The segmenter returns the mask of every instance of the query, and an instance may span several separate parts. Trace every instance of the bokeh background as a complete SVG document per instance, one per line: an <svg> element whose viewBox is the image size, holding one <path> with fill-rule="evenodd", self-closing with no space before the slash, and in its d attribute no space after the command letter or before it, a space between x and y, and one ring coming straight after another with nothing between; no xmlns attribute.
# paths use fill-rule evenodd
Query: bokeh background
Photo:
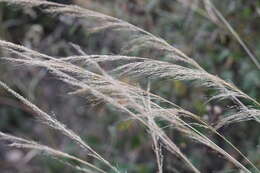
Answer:
<svg viewBox="0 0 260 173"><path fill-rule="evenodd" d="M123 171L141 173L157 172L156 161L153 151L151 138L144 127L139 123L130 119L103 103L94 105L84 98L68 95L70 88L57 80L43 69L24 67L12 65L0 59L0 79L41 108L54 116L79 134L95 149ZM223 25L217 25L209 19L194 11L175 0L60 0L56 0L60 3L75 4L91 9L125 20L167 40L171 44L199 62L207 71L233 83L252 97L260 101L260 72L234 38ZM109 32L90 33L79 22L70 18L45 15L38 9L25 9L0 3L0 38L16 43L55 57L73 55L78 54L69 46L70 42L80 45L87 54L118 54L120 47L120 40L117 35ZM5 132L32 139L86 159L90 159L70 141L35 119L32 112L0 87L0 131ZM207 103L210 92L193 84L177 81L167 81L161 80L151 82L151 91L158 94L195 113L212 124L230 108L231 103L214 101ZM212 1L259 59L260 55L260 0L221 0ZM36 151L19 150L7 147L4 143L0 143L0 173L42 173L74 172L76 171L47 155L38 156ZM236 172L233 166L211 150L198 144L191 142L175 131L170 128L165 130L182 150L202 172ZM220 132L241 150L259 169L260 165L260 125L252 121L248 121L221 128ZM176 172L186 173L190 172L181 161L163 150L164 160L164 172ZM236 152L215 136L212 136L213 141L230 153L239 161L244 162ZM149 56L151 52L141 52L145 56ZM192 0L185 0L185 2L192 4Z"/></svg>

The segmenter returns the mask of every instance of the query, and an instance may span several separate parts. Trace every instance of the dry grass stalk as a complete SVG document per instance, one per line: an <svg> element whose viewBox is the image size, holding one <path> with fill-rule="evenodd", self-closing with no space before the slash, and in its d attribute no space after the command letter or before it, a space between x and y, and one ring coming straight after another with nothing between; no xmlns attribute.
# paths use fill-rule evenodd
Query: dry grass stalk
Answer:
<svg viewBox="0 0 260 173"><path fill-rule="evenodd" d="M238 42L248 55L259 71L260 69L260 64L257 57L256 56L249 48L233 27L231 25L221 13L211 1L212 0L194 0L188 1L178 0L178 2L179 2L193 10L197 12L203 16L207 18L220 27L223 28L227 29L236 40ZM200 1L201 2L204 4L205 10L201 8L197 5Z"/></svg>
<svg viewBox="0 0 260 173"><path fill-rule="evenodd" d="M197 122L198 125L210 129L212 132L217 133L215 129L202 121L197 116L158 96L131 85L119 80L123 76L132 77L140 79L147 78L153 79L166 78L191 81L197 81L203 86L216 89L219 93L212 98L232 99L242 107L240 113L232 115L219 122L218 127L234 122L254 119L259 122L259 110L255 109L250 109L242 102L241 98L251 101L256 105L260 105L257 101L246 94L233 85L226 82L218 77L208 73L196 62L177 49L172 46L162 39L133 25L119 19L75 6L63 5L43 1L21 0L12 0L7 2L21 5L27 7L39 7L47 13L65 15L69 15L78 18L93 18L103 24L92 29L98 31L108 29L113 29L119 32L124 31L132 32L141 37L133 37L125 48L127 52L137 49L134 45L140 44L144 47L150 47L167 52L175 61L182 61L186 65L180 65L162 61L145 58L119 55L86 55L78 46L72 45L83 55L63 58L55 58L12 43L0 40L0 46L10 53L16 55L12 57L3 57L2 59L18 64L46 68L59 79L75 88L72 94L84 94L87 98L106 102L116 107L122 112L143 123L150 131L154 144L159 172L162 172L163 161L160 149L160 144L169 151L182 159L192 171L198 173L200 172L188 159L181 151L178 147L167 135L162 128L157 125L156 118L160 118L168 121L176 129L191 138L209 147L218 152L244 172L250 172L247 168L218 146L207 137L190 124L185 122L181 116L189 117ZM32 109L50 126L61 132L76 142L82 147L90 151L90 155L104 163L116 172L120 172L118 170L86 144L79 136L70 130L64 125L47 114L11 89L1 81L0 85L6 89L21 101ZM118 66L108 71L106 71L100 67L99 63L115 63L120 62ZM166 102L174 107L171 109L166 109L160 106L157 102ZM249 160L247 160L256 171L260 172ZM240 153L244 158L246 157Z"/></svg>
<svg viewBox="0 0 260 173"><path fill-rule="evenodd" d="M63 152L59 150L54 149L44 145L38 144L37 142L29 140L23 138L15 137L15 136L0 132L0 140L8 141L12 143L8 145L11 147L13 147L26 149L35 150L49 154L51 156L61 158L65 158L71 160L73 160L83 165L88 167L89 168L85 168L78 166L73 166L74 169L79 170L83 172L91 173L94 172L99 172L104 173L106 172L92 164L85 161L79 158ZM66 164L73 165L68 162L63 160L64 163Z"/></svg>
<svg viewBox="0 0 260 173"><path fill-rule="evenodd" d="M111 77L104 71L100 74L89 71L85 68L80 67L63 60L68 60L68 58L58 59L53 58L45 60L45 55L34 53L36 52L24 52L21 58L4 58L7 60L24 64L43 67L47 68L51 72L59 77L63 81L78 88L82 91L89 92L95 96L121 109L122 111L139 120L149 128L154 139L154 141L158 137L165 147L171 152L182 158L191 168L195 172L199 172L188 160L181 152L178 147L174 144L154 121L152 117L156 117L155 114L162 113L159 117L166 119L180 131L193 139L208 146L222 154L229 160L239 167L249 172L246 168L230 156L230 155L220 148L204 135L199 132L181 119L175 114L179 112L187 113L184 111L179 110L175 111L169 111L162 108L154 102L149 102L149 111L147 111L147 105L144 101L143 97L143 93L136 93L137 89L133 89L133 87L118 81ZM127 105L123 104L119 101L123 96L127 101ZM134 114L129 108L134 109L139 112L142 116ZM93 63L101 70L97 63L93 62L94 60L89 59L88 61ZM110 88L120 88L117 93ZM9 49L9 51L18 55L19 53ZM29 57L23 57L31 54L35 58Z"/></svg>
<svg viewBox="0 0 260 173"><path fill-rule="evenodd" d="M45 112L43 111L35 105L30 102L25 98L10 88L4 83L1 80L0 82L0 86L4 88L10 93L17 98L23 103L34 111L39 117L42 122L55 129L59 131L63 134L70 138L71 140L75 142L80 146L87 151L89 155L99 160L104 163L116 172L120 172L106 160L94 150L87 144L82 140L80 136L79 136L63 124L57 120L53 117L49 115Z"/></svg>

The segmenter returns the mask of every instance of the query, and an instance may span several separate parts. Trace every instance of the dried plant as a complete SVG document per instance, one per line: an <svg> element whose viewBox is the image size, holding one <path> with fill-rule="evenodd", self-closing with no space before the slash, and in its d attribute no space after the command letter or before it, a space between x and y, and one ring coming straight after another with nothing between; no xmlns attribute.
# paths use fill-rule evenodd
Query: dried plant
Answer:
<svg viewBox="0 0 260 173"><path fill-rule="evenodd" d="M254 170L256 172L260 172L256 166L222 135L217 132L218 128L232 123L250 120L254 120L260 123L259 102L245 93L235 86L216 76L207 72L195 61L162 39L144 30L122 20L76 6L58 4L45 1L29 0L0 0L12 4L20 5L26 8L36 7L48 14L52 14L70 16L81 21L83 26L87 26L91 28L91 32L98 32L102 30L113 30L113 32L124 33L127 38L122 47L121 53L117 55L87 55L77 45L71 45L82 55L78 56L63 57L55 58L10 42L0 40L0 47L5 51L6 55L0 59L19 65L34 66L46 69L60 80L73 87L73 89L70 94L85 96L85 98L94 102L105 102L114 106L121 112L138 121L145 125L152 137L158 168L158 172L163 173L163 156L160 148L164 148L184 161L191 171L198 173L200 172L189 160L181 150L167 134L162 127L157 124L157 119L167 121L170 126L189 138L214 150L220 154L243 172L251 172L249 169L216 144L205 134L199 131L196 127L200 127L208 130L212 133L218 135L241 155ZM155 94L138 86L132 85L121 80L124 76L137 81L148 78L148 82L155 79L190 81L194 82L206 88L215 90L216 92L211 99L225 99L230 100L239 105L237 112L221 119L214 127L205 122L198 116ZM10 88L4 82L0 82L0 85L26 105L32 109L44 123L67 136L73 141L86 150L87 154L102 162L115 172L120 172L117 168L99 154L81 139L82 138L53 117L46 113ZM40 150L59 157L66 157L70 159L75 160L88 167L98 172L104 171L78 158L36 143L34 142L0 133L1 138L15 143L10 146ZM131 56L131 53L141 49L149 49L164 53L169 59L167 62L154 57ZM109 69L104 69L99 65L103 63L109 63L113 64L113 68ZM254 103L255 109L245 104L249 102ZM160 103L168 103L170 107L164 108ZM91 20L92 24L87 20Z"/></svg>
<svg viewBox="0 0 260 173"><path fill-rule="evenodd" d="M260 69L260 64L256 56L249 48L243 40L244 39L241 39L239 35L235 30L229 23L221 13L210 0L199 0L201 1L195 0L187 0L189 1L183 0L179 0L177 1L197 12L203 16L207 18L214 23L220 27L223 28L227 29L236 40L238 42L248 55L259 71ZM204 4L202 5L206 8L205 9L199 8L198 2L199 3L200 2Z"/></svg>
<svg viewBox="0 0 260 173"><path fill-rule="evenodd" d="M0 140L10 141L11 143L8 145L11 147L22 148L27 149L34 150L45 153L55 158L57 157L60 158L64 158L78 162L85 166L89 167L88 168L84 168L79 166L75 166L71 164L67 161L63 160L64 163L70 166L71 166L77 170L84 172L89 172L87 173L94 172L100 172L104 173L106 172L89 163L79 158L63 152L59 150L54 149L44 145L38 144L38 143L34 141L28 140L10 135L0 132Z"/></svg>

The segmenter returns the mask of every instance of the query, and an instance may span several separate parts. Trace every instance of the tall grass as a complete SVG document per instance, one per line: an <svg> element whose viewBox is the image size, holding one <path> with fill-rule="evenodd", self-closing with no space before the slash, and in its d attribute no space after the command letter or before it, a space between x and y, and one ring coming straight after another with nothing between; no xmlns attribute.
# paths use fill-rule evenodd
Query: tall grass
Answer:
<svg viewBox="0 0 260 173"><path fill-rule="evenodd" d="M179 0L178 1L178 2L191 9L195 11L201 15L205 17L220 27L223 28L227 29L236 40L241 46L248 55L259 71L260 69L260 65L259 61L256 56L249 48L243 40L244 39L241 39L239 35L236 31L229 23L221 13L211 1L212 0L195 0L189 1L183 0L185 1ZM205 9L200 8L198 4L202 3Z"/></svg>
<svg viewBox="0 0 260 173"><path fill-rule="evenodd" d="M198 63L170 44L163 39L152 34L125 21L93 11L76 6L53 3L45 1L23 0L0 0L0 2L6 2L12 5L19 5L25 8L31 8L36 7L48 14L71 16L76 20L80 20L83 26L90 28L91 32L99 32L105 30L113 32L117 32L125 38L123 44L120 54L116 55L88 55L76 45L70 45L81 54L80 56L60 57L58 58L46 55L37 51L4 40L0 40L0 46L7 56L1 57L1 61L7 61L17 65L33 66L47 69L50 73L54 75L60 80L73 87L73 90L68 94L85 96L85 98L89 100L105 102L117 108L120 113L123 113L145 125L152 138L154 145L154 150L158 167L158 172L163 172L163 165L164 157L161 152L162 148L181 159L191 171L199 173L200 171L187 157L157 122L157 120L164 120L172 127L192 140L202 144L214 150L221 155L228 161L234 164L239 170L249 173L251 168L256 172L260 172L258 168L241 152L223 136L217 131L220 127L243 121L254 120L260 123L260 103L255 99L251 97L232 84L206 71ZM198 116L165 99L158 95L151 93L149 89L150 81L157 79L191 81L201 86L215 91L211 99L229 100L239 107L237 111L225 118L223 118L213 126L204 121ZM0 85L35 112L42 122L58 131L68 137L85 150L87 154L100 161L109 168L115 172L120 172L117 167L112 165L109 161L104 158L92 148L77 134L6 85L2 80ZM32 141L12 136L1 132L1 139L10 141L12 147L17 147L33 149L44 151L56 157L64 157L81 163L82 167L75 167L76 169L87 172L105 172L105 171L81 159L63 152L45 146ZM210 132L219 136L225 142L238 152L239 155L245 159L247 163L241 163L220 147L198 128L203 128ZM162 53L169 58L168 61L161 60L160 57L153 57L131 56L131 53L142 49L148 49ZM121 80L124 76L139 82L144 79L148 79L148 89L144 89L138 86L127 83ZM109 63L114 65L111 69L104 69L99 65L103 63ZM166 103L170 106L164 107L162 103ZM249 103L255 107L249 107L246 103Z"/></svg>

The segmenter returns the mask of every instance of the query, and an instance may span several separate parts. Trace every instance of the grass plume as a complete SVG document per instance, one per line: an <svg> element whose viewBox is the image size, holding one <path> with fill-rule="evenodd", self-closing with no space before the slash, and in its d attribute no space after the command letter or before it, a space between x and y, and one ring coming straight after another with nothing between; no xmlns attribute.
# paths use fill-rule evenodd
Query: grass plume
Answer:
<svg viewBox="0 0 260 173"><path fill-rule="evenodd" d="M232 84L204 70L198 63L170 44L163 39L120 19L76 6L53 3L45 1L29 0L0 0L0 2L6 2L28 8L36 7L48 14L65 15L71 16L82 21L83 27L85 20L92 19L96 22L91 29L92 32L99 32L103 30L112 30L116 32L126 32L133 33L124 44L121 54L115 55L87 55L76 45L71 45L82 55L78 56L62 57L56 58L4 40L0 40L0 46L7 54L2 60L10 62L14 64L39 67L46 69L60 80L73 87L73 89L70 94L76 94L84 95L88 100L105 102L115 107L121 112L145 125L151 135L154 147L159 173L163 172L163 157L161 149L164 148L171 153L182 159L189 169L196 173L200 173L199 169L195 166L167 134L162 127L157 124L157 119L162 119L168 122L168 124L189 138L212 149L220 154L227 160L234 164L237 168L248 173L252 172L248 168L233 157L226 151L213 142L207 135L197 130L196 126L199 126L221 136L224 141L229 143L248 163L256 172L260 172L256 166L249 160L227 140L215 130L231 123L250 120L254 120L260 123L259 107L260 103L255 99L251 97ZM184 81L194 81L205 88L213 89L217 92L211 99L228 99L239 105L239 110L234 114L220 120L215 127L210 126L196 115L161 97L143 89L120 80L124 76L132 79L139 80L148 79L148 82L155 79L177 80ZM48 114L6 85L4 82L0 81L0 86L4 88L15 97L34 111L44 123L65 135L85 149L89 155L103 163L115 172L120 172L118 169L105 159L80 138L81 137L67 127L62 123ZM0 134L4 139L14 142L11 146L25 148L41 150L45 151L56 156L66 157L79 162L97 171L102 172L102 170L89 163L67 154L33 142L2 133ZM149 49L163 51L171 60L167 61L163 61L159 59L134 56L128 54L139 49ZM99 65L103 63L108 63L115 64L110 70L104 69ZM165 108L160 105L163 102L170 104L172 108ZM249 108L244 100L254 104L256 108ZM185 121L187 117L197 123L192 123Z"/></svg>

